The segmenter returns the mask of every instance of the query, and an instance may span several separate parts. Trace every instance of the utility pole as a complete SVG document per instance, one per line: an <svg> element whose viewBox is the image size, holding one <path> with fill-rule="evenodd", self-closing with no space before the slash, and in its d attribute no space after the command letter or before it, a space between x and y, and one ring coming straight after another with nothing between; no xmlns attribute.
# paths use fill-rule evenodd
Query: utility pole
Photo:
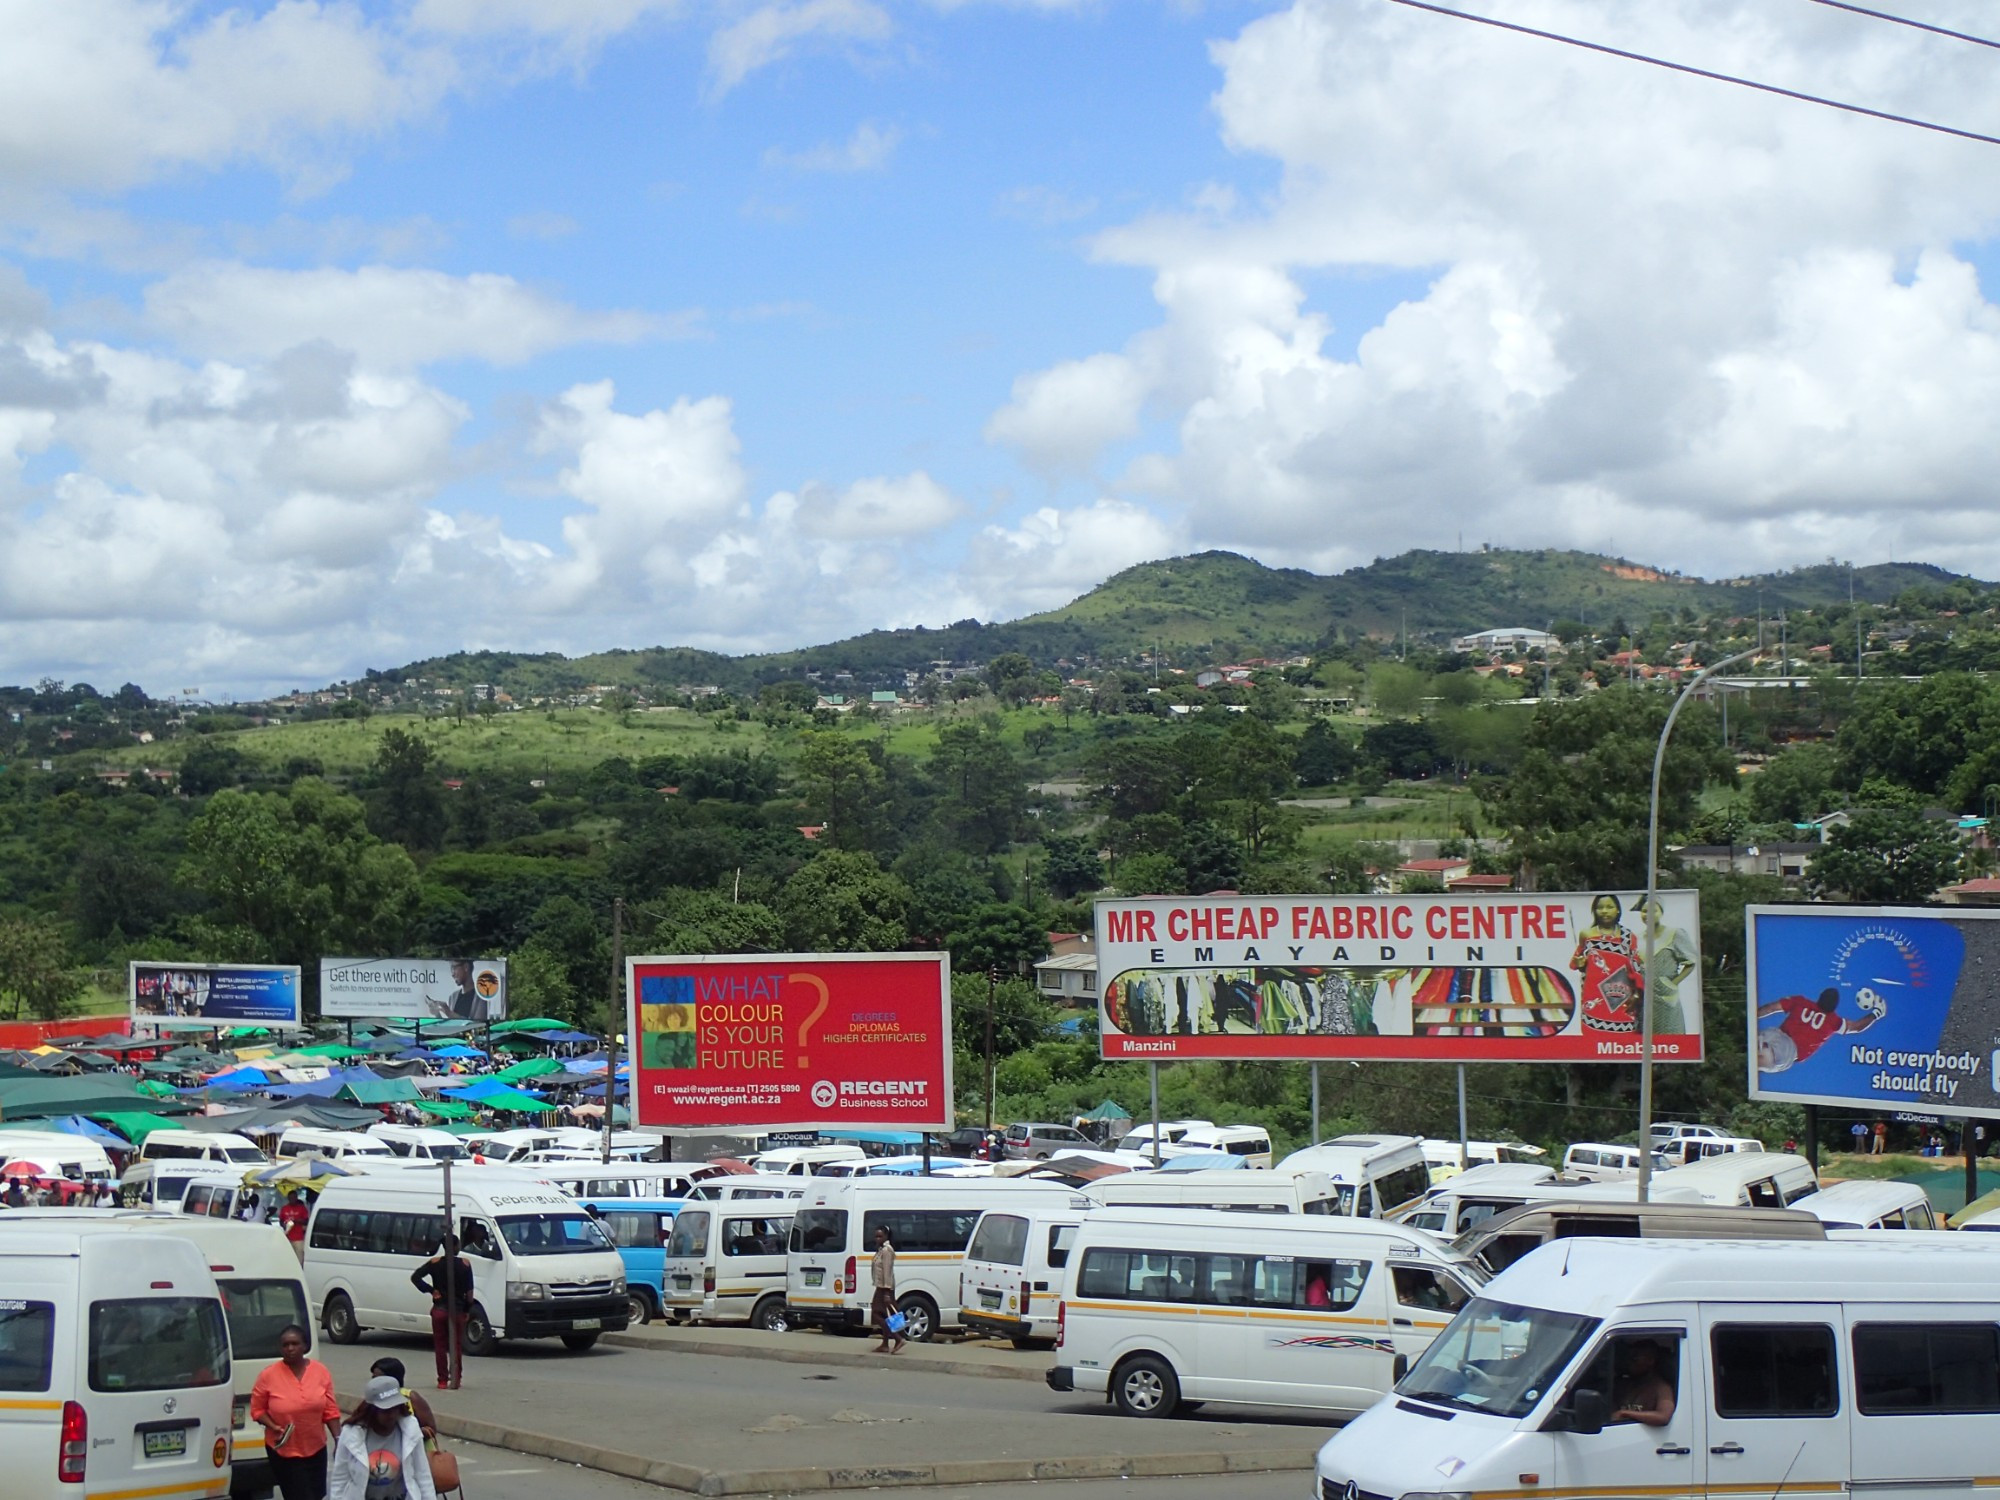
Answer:
<svg viewBox="0 0 2000 1500"><path fill-rule="evenodd" d="M989 992L985 1020L985 1128L990 1135L994 1124L995 1061L994 1040L994 1010L996 1001L999 967L995 963L988 968Z"/></svg>
<svg viewBox="0 0 2000 1500"><path fill-rule="evenodd" d="M602 1133L602 1160L607 1164L611 1161L615 1110L616 1079L619 1055L619 1035L626 1018L622 924L624 901L622 897L614 899L611 977L611 1011L608 1032L608 1061L605 1086L605 1108Z"/></svg>

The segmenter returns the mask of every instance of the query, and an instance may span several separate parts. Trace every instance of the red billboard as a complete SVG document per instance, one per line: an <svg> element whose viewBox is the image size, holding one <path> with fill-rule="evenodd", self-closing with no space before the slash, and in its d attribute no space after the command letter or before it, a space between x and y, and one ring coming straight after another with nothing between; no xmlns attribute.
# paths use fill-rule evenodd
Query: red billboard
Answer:
<svg viewBox="0 0 2000 1500"><path fill-rule="evenodd" d="M939 953L636 957L627 962L627 1008L633 1067L631 1104L638 1127L871 1128L947 1131L953 1125L949 962Z"/></svg>
<svg viewBox="0 0 2000 1500"><path fill-rule="evenodd" d="M1703 1056L1699 910L1695 891L1659 891L1654 909L1636 892L1312 896L1222 895L1107 900L1095 903L1102 1057L1129 1060L1227 1058L1630 1063L1641 1059L1644 1008L1653 1009L1655 1062L1700 1062Z"/></svg>

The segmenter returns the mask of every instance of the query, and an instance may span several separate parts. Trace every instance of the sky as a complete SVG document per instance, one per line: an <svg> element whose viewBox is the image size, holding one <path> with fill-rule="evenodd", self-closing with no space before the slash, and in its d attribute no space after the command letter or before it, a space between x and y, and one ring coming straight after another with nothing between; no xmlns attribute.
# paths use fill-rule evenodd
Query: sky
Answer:
<svg viewBox="0 0 2000 1500"><path fill-rule="evenodd" d="M816 644L873 628L1011 618L1062 604L1129 564L1211 547L1325 574L1417 547L1577 546L1718 578L1827 560L1923 561L1999 579L2000 148L1778 98L1378 0L178 0L0 0L0 677L252 697L466 648L547 652L681 644L737 652ZM1805 0L1457 0L1458 9L2000 136L2000 52ZM2000 32L1981 0L1883 0L1932 25Z"/></svg>

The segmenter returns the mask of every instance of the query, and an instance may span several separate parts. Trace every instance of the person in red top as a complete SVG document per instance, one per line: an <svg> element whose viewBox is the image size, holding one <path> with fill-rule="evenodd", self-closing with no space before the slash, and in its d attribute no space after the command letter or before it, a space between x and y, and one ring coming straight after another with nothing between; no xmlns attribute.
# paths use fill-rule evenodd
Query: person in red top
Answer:
<svg viewBox="0 0 2000 1500"><path fill-rule="evenodd" d="M309 1212L298 1191L294 1190L289 1194L277 1214L277 1221L302 1261Z"/></svg>
<svg viewBox="0 0 2000 1500"><path fill-rule="evenodd" d="M259 1372L250 1396L250 1417L264 1427L272 1478L282 1500L325 1500L328 1452L329 1437L338 1433L341 1413L334 1395L332 1376L326 1366L308 1357L309 1333L299 1325L289 1325L279 1332L280 1359Z"/></svg>
<svg viewBox="0 0 2000 1500"><path fill-rule="evenodd" d="M1881 1011L1871 1010L1859 1021L1847 1020L1838 1015L1839 990L1828 986L1815 1000L1801 995L1788 997L1758 1009L1759 1022L1776 1017L1782 1018L1776 1027L1762 1027L1757 1034L1757 1063L1760 1073L1781 1072L1807 1059L1836 1035L1859 1035L1881 1018Z"/></svg>

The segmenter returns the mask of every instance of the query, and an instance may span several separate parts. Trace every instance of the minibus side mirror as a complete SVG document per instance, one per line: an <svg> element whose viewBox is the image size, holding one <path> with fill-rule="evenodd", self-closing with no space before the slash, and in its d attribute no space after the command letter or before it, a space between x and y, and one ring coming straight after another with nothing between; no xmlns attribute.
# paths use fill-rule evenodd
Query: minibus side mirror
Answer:
<svg viewBox="0 0 2000 1500"><path fill-rule="evenodd" d="M1582 1435L1593 1435L1602 1431L1609 1422L1611 1415L1610 1402L1604 1392L1589 1388L1577 1388L1553 1412L1545 1430L1566 1431Z"/></svg>
<svg viewBox="0 0 2000 1500"><path fill-rule="evenodd" d="M1400 1384L1408 1373L1410 1365L1409 1355L1399 1352L1394 1355L1392 1366L1392 1384Z"/></svg>

